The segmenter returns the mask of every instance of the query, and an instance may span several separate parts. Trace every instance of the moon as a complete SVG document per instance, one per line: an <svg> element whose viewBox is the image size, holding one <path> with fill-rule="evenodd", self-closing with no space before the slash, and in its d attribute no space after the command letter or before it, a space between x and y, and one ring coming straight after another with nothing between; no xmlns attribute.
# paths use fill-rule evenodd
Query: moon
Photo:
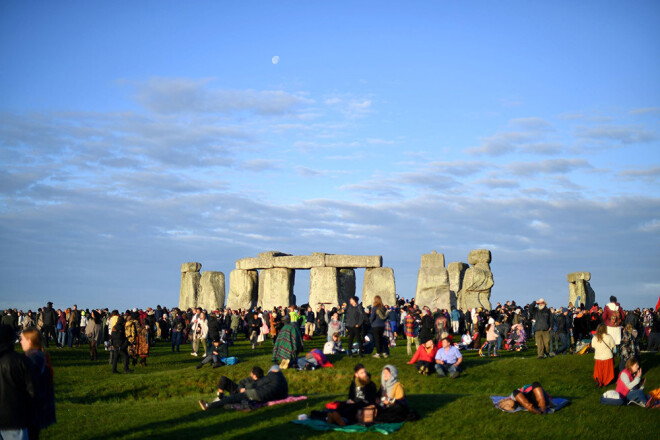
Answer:
<svg viewBox="0 0 660 440"><path fill-rule="evenodd" d="M279 63L279 55L278 57L277 55L272 57L272 64L276 65L277 64Z"/></svg>

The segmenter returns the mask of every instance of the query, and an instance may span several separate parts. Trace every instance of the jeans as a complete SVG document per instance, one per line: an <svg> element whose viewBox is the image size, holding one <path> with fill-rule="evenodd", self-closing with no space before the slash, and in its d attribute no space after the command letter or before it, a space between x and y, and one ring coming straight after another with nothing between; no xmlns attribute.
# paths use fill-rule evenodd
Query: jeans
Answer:
<svg viewBox="0 0 660 440"><path fill-rule="evenodd" d="M646 403L648 399L643 390L641 389L632 389L634 390L630 390L626 396L626 400L630 402L638 402L643 404L647 404Z"/></svg>
<svg viewBox="0 0 660 440"><path fill-rule="evenodd" d="M372 327L372 333L374 337L375 350L377 354L381 354L384 353L384 340L383 335L384 331L384 327Z"/></svg>
<svg viewBox="0 0 660 440"><path fill-rule="evenodd" d="M488 347L487 352L490 357L491 353L491 348L492 350L492 354L496 356L497 356L497 341L488 341Z"/></svg>
<svg viewBox="0 0 660 440"><path fill-rule="evenodd" d="M459 332L459 328L460 322L458 321L452 321L452 330L454 334L458 334Z"/></svg>
<svg viewBox="0 0 660 440"><path fill-rule="evenodd" d="M502 346L503 338L500 334L497 339L496 346L497 350L501 350Z"/></svg>
<svg viewBox="0 0 660 440"><path fill-rule="evenodd" d="M362 328L358 326L359 327L348 327L347 329L348 339L348 343L347 354L351 354L353 346L353 341L356 336L357 338L359 354L363 354L363 345Z"/></svg>
<svg viewBox="0 0 660 440"><path fill-rule="evenodd" d="M177 331L173 332L172 333L172 350L173 352L176 346L176 351L179 352L179 348L182 340L182 333Z"/></svg>
<svg viewBox="0 0 660 440"><path fill-rule="evenodd" d="M556 354L561 354L566 352L566 351L570 346L570 342L569 335L566 333L558 333L558 337L560 342L560 346L558 350L557 349Z"/></svg>
<svg viewBox="0 0 660 440"><path fill-rule="evenodd" d="M74 338L78 338L78 328L73 328L69 327L67 331L68 347L72 349Z"/></svg>
<svg viewBox="0 0 660 440"><path fill-rule="evenodd" d="M59 346L64 346L66 341L66 336L67 336L66 332L62 331L60 332L58 332L58 338L57 342Z"/></svg>
<svg viewBox="0 0 660 440"><path fill-rule="evenodd" d="M447 375L448 374L453 374L458 372L458 367L453 364L437 364L436 362L435 369L438 375L443 377Z"/></svg>

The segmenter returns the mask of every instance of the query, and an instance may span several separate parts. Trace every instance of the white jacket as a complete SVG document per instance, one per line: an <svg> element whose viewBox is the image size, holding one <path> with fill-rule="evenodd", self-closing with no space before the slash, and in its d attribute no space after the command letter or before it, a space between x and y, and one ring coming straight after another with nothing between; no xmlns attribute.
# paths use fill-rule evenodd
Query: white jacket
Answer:
<svg viewBox="0 0 660 440"><path fill-rule="evenodd" d="M197 319L192 325L191 329L194 338L202 339L206 339L208 332L208 324L207 320L205 320ZM197 332L197 328L199 327L201 328L201 332L198 336Z"/></svg>

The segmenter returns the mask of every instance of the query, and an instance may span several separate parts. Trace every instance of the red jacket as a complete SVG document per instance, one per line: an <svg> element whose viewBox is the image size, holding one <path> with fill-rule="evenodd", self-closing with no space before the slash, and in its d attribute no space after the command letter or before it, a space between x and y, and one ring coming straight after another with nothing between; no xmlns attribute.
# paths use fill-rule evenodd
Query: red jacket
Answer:
<svg viewBox="0 0 660 440"><path fill-rule="evenodd" d="M434 346L429 353L425 348L424 345L419 345L417 350L408 364L413 364L418 361L423 361L428 362L435 363L435 356L438 349Z"/></svg>
<svg viewBox="0 0 660 440"><path fill-rule="evenodd" d="M612 304L613 303L608 303L604 309L602 318L604 323L609 327L617 327L621 325L625 317L623 313L623 309L621 307L619 303ZM616 311L610 308L611 305L617 306L618 310ZM612 317L616 317L617 318L613 321Z"/></svg>

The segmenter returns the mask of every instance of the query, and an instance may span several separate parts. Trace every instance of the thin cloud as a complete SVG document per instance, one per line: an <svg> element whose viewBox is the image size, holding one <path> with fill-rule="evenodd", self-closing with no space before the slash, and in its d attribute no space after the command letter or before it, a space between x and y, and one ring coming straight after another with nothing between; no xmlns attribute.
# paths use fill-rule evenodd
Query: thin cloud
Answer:
<svg viewBox="0 0 660 440"><path fill-rule="evenodd" d="M508 164L505 168L515 175L524 176L529 176L541 174L565 174L580 169L586 169L593 168L587 160L583 159L548 159L548 160L529 162L515 162Z"/></svg>
<svg viewBox="0 0 660 440"><path fill-rule="evenodd" d="M596 127L577 127L575 134L577 137L589 140L615 142L621 144L647 143L657 139L657 134L641 126L604 125Z"/></svg>

